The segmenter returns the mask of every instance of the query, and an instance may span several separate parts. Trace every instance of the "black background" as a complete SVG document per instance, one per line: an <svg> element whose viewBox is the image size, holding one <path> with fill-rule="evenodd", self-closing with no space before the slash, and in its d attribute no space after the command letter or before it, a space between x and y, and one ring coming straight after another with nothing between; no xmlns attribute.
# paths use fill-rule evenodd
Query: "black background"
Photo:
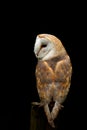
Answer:
<svg viewBox="0 0 87 130"><path fill-rule="evenodd" d="M1 30L1 53L1 66L2 64L1 71L1 96L0 100L1 112L0 116L2 129L14 130L29 130L30 124L29 125L30 119L30 105L32 101L38 101L38 96L36 88L35 72L35 68L37 61L33 51L36 35L40 33L48 33L52 34L56 36L61 40L67 51L70 56L72 64L73 70L72 77L72 81L70 91L66 100L64 103L64 107L61 113L59 124L59 130L68 129L74 129L83 128L85 124L85 112L86 104L85 99L86 94L85 87L86 87L85 83L85 79L86 72L85 67L86 63L85 52L85 29L86 31L85 22L85 9L82 13L81 6L77 6L76 3L65 6L64 7L65 3L60 5L52 3L52 6L46 5L46 3L43 3L43 7L41 6L34 8L33 4L30 5L26 3L24 6L16 3L16 7L13 7L14 4L11 5L9 9L7 6L6 10L2 9ZM30 11L30 7L32 8Z"/></svg>

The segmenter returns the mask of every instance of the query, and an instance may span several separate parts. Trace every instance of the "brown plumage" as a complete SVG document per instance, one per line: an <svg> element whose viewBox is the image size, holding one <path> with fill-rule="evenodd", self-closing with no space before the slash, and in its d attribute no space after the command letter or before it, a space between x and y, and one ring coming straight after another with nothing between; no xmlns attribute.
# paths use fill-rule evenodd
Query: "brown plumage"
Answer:
<svg viewBox="0 0 87 130"><path fill-rule="evenodd" d="M69 56L68 55L60 40L54 36L49 34L41 34L37 36L34 49L35 54L38 59L38 62L36 68L36 74L37 88L38 92L41 102L39 103L34 103L37 105L43 106L44 108L45 113L47 117L49 124L53 127L55 127L54 122L54 120L57 116L62 105L61 105L64 101L68 94L71 82L72 68L72 67ZM51 109L50 111L49 105L53 100L54 104Z"/></svg>

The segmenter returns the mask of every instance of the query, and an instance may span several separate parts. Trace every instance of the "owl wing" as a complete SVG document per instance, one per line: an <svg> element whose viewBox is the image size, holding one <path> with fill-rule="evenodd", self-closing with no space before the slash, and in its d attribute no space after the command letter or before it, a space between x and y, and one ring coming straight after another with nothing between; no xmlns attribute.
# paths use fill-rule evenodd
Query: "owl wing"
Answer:
<svg viewBox="0 0 87 130"><path fill-rule="evenodd" d="M57 63L55 69L55 76L56 74L55 83L54 98L54 100L59 100L57 101L61 102L65 99L63 98L66 97L68 93L70 87L71 79L72 71L72 67L69 56L66 56L64 59L58 62Z"/></svg>
<svg viewBox="0 0 87 130"><path fill-rule="evenodd" d="M52 96L51 93L52 93L51 90L52 92L50 85L50 83L51 85L54 79L55 75L53 71L46 61L39 61L36 68L36 74L37 88L40 99L45 101L50 102L51 96Z"/></svg>

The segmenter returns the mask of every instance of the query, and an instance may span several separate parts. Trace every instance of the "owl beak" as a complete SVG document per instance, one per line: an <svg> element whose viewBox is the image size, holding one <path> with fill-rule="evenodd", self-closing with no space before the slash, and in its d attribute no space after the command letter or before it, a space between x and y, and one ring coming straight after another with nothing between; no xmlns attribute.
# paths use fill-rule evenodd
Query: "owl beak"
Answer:
<svg viewBox="0 0 87 130"><path fill-rule="evenodd" d="M38 57L38 53L35 53L36 57Z"/></svg>
<svg viewBox="0 0 87 130"><path fill-rule="evenodd" d="M34 52L36 56L37 58L41 49L41 44L40 41L39 43L37 39L36 41L34 49Z"/></svg>
<svg viewBox="0 0 87 130"><path fill-rule="evenodd" d="M36 57L38 57L40 49L39 48L35 48L34 51Z"/></svg>

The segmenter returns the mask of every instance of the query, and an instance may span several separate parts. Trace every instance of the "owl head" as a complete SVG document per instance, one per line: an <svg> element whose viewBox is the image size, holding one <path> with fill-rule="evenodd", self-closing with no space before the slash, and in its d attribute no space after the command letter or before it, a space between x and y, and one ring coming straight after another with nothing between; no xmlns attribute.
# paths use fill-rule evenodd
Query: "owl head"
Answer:
<svg viewBox="0 0 87 130"><path fill-rule="evenodd" d="M35 42L34 51L35 54L39 61L40 60L48 60L57 56L64 55L65 55L66 51L64 47L59 39L53 35L49 34L41 34L37 35Z"/></svg>

